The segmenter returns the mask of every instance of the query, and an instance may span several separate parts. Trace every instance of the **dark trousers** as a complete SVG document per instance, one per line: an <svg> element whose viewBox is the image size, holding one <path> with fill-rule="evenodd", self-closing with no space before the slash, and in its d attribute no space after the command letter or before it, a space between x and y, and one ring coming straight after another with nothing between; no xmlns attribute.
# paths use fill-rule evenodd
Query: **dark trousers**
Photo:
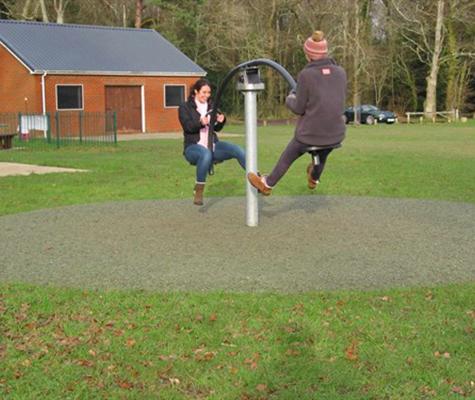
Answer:
<svg viewBox="0 0 475 400"><path fill-rule="evenodd" d="M266 179L267 184L272 187L276 185L281 178L283 177L294 161L304 154L309 145L298 142L294 137L287 146L276 165L270 174ZM319 180L322 173L328 156L333 149L326 149L318 151L320 161L319 165L315 166L312 172L312 179Z"/></svg>

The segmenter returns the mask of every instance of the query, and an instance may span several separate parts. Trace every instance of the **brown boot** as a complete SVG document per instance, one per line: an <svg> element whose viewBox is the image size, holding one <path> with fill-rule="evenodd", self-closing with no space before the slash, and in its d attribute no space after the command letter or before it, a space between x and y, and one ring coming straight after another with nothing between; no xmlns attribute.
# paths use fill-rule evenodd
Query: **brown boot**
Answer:
<svg viewBox="0 0 475 400"><path fill-rule="evenodd" d="M251 184L253 186L258 190L258 192L265 196L269 196L272 192L272 188L269 187L264 184L263 179L261 176L251 172L249 172L247 176L248 180Z"/></svg>
<svg viewBox="0 0 475 400"><path fill-rule="evenodd" d="M193 203L196 205L203 205L203 195L205 184L203 183L198 183L195 185L194 192L194 199Z"/></svg>
<svg viewBox="0 0 475 400"><path fill-rule="evenodd" d="M313 190L314 189L316 188L319 182L318 180L313 179L312 175L311 174L314 168L313 163L310 163L307 168L307 172L308 188Z"/></svg>

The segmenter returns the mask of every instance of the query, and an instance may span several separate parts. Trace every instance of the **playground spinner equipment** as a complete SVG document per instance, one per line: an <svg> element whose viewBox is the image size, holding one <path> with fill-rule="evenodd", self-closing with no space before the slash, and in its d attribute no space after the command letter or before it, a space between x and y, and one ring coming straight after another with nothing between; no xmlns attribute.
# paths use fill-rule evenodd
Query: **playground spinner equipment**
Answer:
<svg viewBox="0 0 475 400"><path fill-rule="evenodd" d="M246 175L250 172L257 173L257 93L264 90L265 86L260 77L259 66L263 65L271 67L275 70L286 80L289 85L291 90L295 90L296 86L296 82L286 69L279 64L269 59L255 59L240 64L230 70L223 80L217 92L212 112L210 116L209 142L210 150L212 151L213 136L215 124L222 94L228 83L235 74L239 71L239 77L236 89L242 92L244 96L245 127L246 133ZM258 226L258 203L257 190L246 180L246 225L251 227Z"/></svg>

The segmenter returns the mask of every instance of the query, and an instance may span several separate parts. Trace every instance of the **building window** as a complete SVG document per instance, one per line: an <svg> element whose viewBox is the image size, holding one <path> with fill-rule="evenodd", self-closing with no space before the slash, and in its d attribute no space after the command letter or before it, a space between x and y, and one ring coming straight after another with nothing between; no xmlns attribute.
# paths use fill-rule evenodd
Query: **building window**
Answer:
<svg viewBox="0 0 475 400"><path fill-rule="evenodd" d="M177 107L182 103L184 102L185 98L185 86L183 85L165 85L165 107Z"/></svg>
<svg viewBox="0 0 475 400"><path fill-rule="evenodd" d="M72 110L83 109L83 89L82 85L57 85L57 110Z"/></svg>

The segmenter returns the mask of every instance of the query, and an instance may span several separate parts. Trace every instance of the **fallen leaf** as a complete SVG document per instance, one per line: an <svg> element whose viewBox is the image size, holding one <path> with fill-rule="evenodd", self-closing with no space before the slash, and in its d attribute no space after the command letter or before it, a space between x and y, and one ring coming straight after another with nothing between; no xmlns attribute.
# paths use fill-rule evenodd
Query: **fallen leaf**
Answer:
<svg viewBox="0 0 475 400"><path fill-rule="evenodd" d="M359 344L357 340L353 340L352 342L347 348L345 352L345 355L347 359L351 361L355 361L358 360L358 344Z"/></svg>
<svg viewBox="0 0 475 400"><path fill-rule="evenodd" d="M180 380L176 378L169 378L169 380L172 385L176 385L180 384Z"/></svg>
<svg viewBox="0 0 475 400"><path fill-rule="evenodd" d="M434 396L438 395L437 394L437 392L431 388L427 386L422 386L424 387L419 388L419 392L425 395Z"/></svg>
<svg viewBox="0 0 475 400"><path fill-rule="evenodd" d="M209 318L209 321L214 322L217 320L217 315L214 313L212 313Z"/></svg>
<svg viewBox="0 0 475 400"><path fill-rule="evenodd" d="M209 361L211 360L215 357L216 353L217 352L198 352L196 353L195 354L195 360L198 361Z"/></svg>
<svg viewBox="0 0 475 400"><path fill-rule="evenodd" d="M136 340L129 338L128 340L127 338L126 345L126 346L130 348L134 346L135 346L136 342Z"/></svg>
<svg viewBox="0 0 475 400"><path fill-rule="evenodd" d="M465 396L465 392L462 388L458 386L454 386L453 388L452 386L452 392L455 393L459 394L460 395Z"/></svg>
<svg viewBox="0 0 475 400"><path fill-rule="evenodd" d="M260 392L268 391L267 390L267 385L265 384L259 384L256 386L256 390Z"/></svg>
<svg viewBox="0 0 475 400"><path fill-rule="evenodd" d="M301 354L299 350L292 349L288 349L285 354L289 356L297 356Z"/></svg>
<svg viewBox="0 0 475 400"><path fill-rule="evenodd" d="M116 382L119 387L123 389L131 389L133 386L134 385L130 382L125 380L117 380Z"/></svg>
<svg viewBox="0 0 475 400"><path fill-rule="evenodd" d="M21 364L22 366L27 367L31 366L31 362L32 364L31 360L27 359L26 359L22 361Z"/></svg>
<svg viewBox="0 0 475 400"><path fill-rule="evenodd" d="M294 327L290 326L285 326L284 329L286 333L295 333L296 331L296 329Z"/></svg>
<svg viewBox="0 0 475 400"><path fill-rule="evenodd" d="M110 329L114 327L115 323L115 321L108 321L105 325L105 327Z"/></svg>
<svg viewBox="0 0 475 400"><path fill-rule="evenodd" d="M94 366L94 362L90 360L82 359L78 360L77 359L77 364L84 367L92 367Z"/></svg>

